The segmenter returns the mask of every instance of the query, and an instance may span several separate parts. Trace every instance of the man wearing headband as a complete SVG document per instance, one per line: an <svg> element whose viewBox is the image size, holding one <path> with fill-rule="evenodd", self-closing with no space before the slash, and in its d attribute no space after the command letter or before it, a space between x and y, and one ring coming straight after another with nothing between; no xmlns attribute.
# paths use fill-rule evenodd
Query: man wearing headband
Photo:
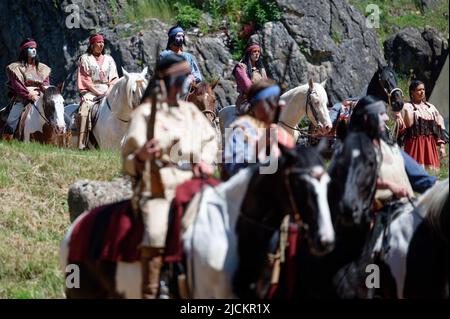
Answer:
<svg viewBox="0 0 450 319"><path fill-rule="evenodd" d="M22 113L28 103L35 103L39 98L43 90L43 86L50 86L49 77L51 70L48 66L40 62L37 52L37 43L32 39L27 39L21 43L19 50L19 61L11 64L6 67L7 77L8 96L10 97L12 106L3 131L2 138L6 140L12 139L15 132Z"/></svg>
<svg viewBox="0 0 450 319"><path fill-rule="evenodd" d="M248 97L250 106L247 114L240 117L234 122L230 126L225 133L224 160L224 169L227 176L225 177L230 177L238 172L239 170L259 161L258 156L259 152L258 145L261 141L261 138L269 136L269 129L277 126L273 124L277 122L276 116L280 113L279 97L281 92L280 87L270 80L265 79L253 84L248 91ZM284 144L293 146L293 139L283 128L277 127L278 138L284 137L285 140L278 140Z"/></svg>
<svg viewBox="0 0 450 319"><path fill-rule="evenodd" d="M142 216L144 223L144 235L141 247L141 252L143 275L143 298L156 298L158 292L160 272L165 245L167 230L169 207L174 196L176 187L194 176L198 177L204 174L208 175L212 174L218 148L215 137L215 133L208 120L194 104L180 100L180 96L184 94L191 70L189 63L180 55L171 54L161 59L150 82L143 96L143 103L133 111L128 131L122 148L123 166L124 172L132 178L134 195L132 201L135 211ZM150 116L152 103L156 103L156 113L153 128L153 138L148 141ZM144 177L145 163L153 158L154 162L149 179Z"/></svg>
<svg viewBox="0 0 450 319"><path fill-rule="evenodd" d="M104 37L100 34L95 34L89 37L89 46L87 52L81 56L78 67L77 76L77 83L81 98L80 107L77 116L77 121L79 130L78 145L78 149L85 149L91 127L91 110L93 105L100 102L101 98L107 95L118 79L118 75L115 61L112 57L104 52Z"/></svg>
<svg viewBox="0 0 450 319"><path fill-rule="evenodd" d="M390 140L386 131L386 122L389 118L387 114L384 102L371 96L366 96L358 101L354 109L350 119L348 130L355 132L365 132L373 141L375 146L380 148L382 156L382 161L379 170L377 182L377 190L375 196L375 210L378 210L390 202L396 199L404 199L408 197L412 198L414 193L405 168L405 163L400 149L396 143Z"/></svg>
<svg viewBox="0 0 450 319"><path fill-rule="evenodd" d="M166 49L160 53L160 59L174 53L183 56L190 65L191 69L190 82L199 83L202 81L202 78L199 67L194 56L189 53L183 51L183 45L186 45L185 37L185 33L183 29L179 26L173 26L168 32L168 40L167 44Z"/></svg>
<svg viewBox="0 0 450 319"><path fill-rule="evenodd" d="M248 110L249 104L246 98L247 93L252 84L262 79L267 79L265 68L264 69L261 53L261 49L258 43L250 42L245 49L245 54L241 61L236 65L233 71L233 75L235 76L237 84L237 89L239 93L236 103L236 107L240 115L246 114Z"/></svg>

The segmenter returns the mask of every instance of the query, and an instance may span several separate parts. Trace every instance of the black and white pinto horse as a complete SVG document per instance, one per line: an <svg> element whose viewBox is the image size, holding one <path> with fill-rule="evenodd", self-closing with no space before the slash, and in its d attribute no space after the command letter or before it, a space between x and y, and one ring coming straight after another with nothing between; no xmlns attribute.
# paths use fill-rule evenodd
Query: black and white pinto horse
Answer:
<svg viewBox="0 0 450 319"><path fill-rule="evenodd" d="M328 169L331 180L328 189L328 201L336 235L335 248L331 253L324 256L317 256L310 253L306 243L300 243L298 251L297 261L298 265L293 298L337 298L336 288L333 284L333 278L342 267L354 260L358 259L361 255L370 225L371 218L370 214L376 187L376 177L378 172L380 160L379 151L365 133L350 133L334 154Z"/></svg>
<svg viewBox="0 0 450 319"><path fill-rule="evenodd" d="M227 181L215 187L206 187L196 195L187 209L183 222L185 231L182 235L183 246L186 256L188 282L191 298L231 298L237 296L233 291L233 277L243 275L247 269L249 259L241 253L249 249L248 244L252 244L252 255L258 260L263 256L272 232L276 230L287 212L296 211L300 213L304 224L309 226L310 245L317 251L326 252L334 245L334 234L327 201L327 187L329 179L319 155L315 149L300 148L296 150L285 151L283 156L279 159L277 172L273 174L259 174L261 166L257 165L244 169ZM82 265L80 288L69 291L68 297L74 296L84 298L94 297L107 298L141 298L141 262L104 262L93 260L86 260ZM61 244L60 256L63 269L66 267L70 253L72 229L91 211L78 217L70 227ZM256 236L246 243L245 228ZM252 262L251 268L257 272L260 266ZM254 280L254 274L244 281ZM236 275L239 265L247 265L239 270ZM263 231L270 228L270 232Z"/></svg>
<svg viewBox="0 0 450 319"><path fill-rule="evenodd" d="M148 70L146 66L141 73L129 73L122 68L123 75L114 85L108 95L104 97L100 103L92 124L93 125L92 132L94 139L91 140L91 144L97 144L100 149L120 149L126 133L130 119L131 112L139 105L147 84L146 74ZM74 115L78 108L79 104L73 104L66 107L66 120L74 130L78 130L75 126L75 119ZM77 145L77 138L75 135L72 145Z"/></svg>
<svg viewBox="0 0 450 319"><path fill-rule="evenodd" d="M66 134L66 124L64 120L64 99L61 94L60 88L53 86L45 88L42 96L38 101L31 105L31 108L24 119L22 141L38 141L42 143L51 144L58 146L67 146L65 132Z"/></svg>
<svg viewBox="0 0 450 319"><path fill-rule="evenodd" d="M262 167L258 165L243 169L227 181L214 188L206 188L191 201L198 207L193 221L186 229L182 237L186 259L188 285L191 298L230 298L256 296L256 284L263 271L266 258L272 236L280 226L283 219L288 213L301 218L302 225L309 229L308 245L314 252L325 253L332 249L334 242L334 232L331 221L327 199L327 190L329 178L317 149L299 147L294 150L283 150L283 156L279 158L277 171L273 174L261 174L257 171Z"/></svg>

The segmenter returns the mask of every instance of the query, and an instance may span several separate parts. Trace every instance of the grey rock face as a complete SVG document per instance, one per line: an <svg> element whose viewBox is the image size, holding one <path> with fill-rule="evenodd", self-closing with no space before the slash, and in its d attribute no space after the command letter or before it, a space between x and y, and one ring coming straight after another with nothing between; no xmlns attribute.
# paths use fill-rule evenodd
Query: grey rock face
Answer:
<svg viewBox="0 0 450 319"><path fill-rule="evenodd" d="M396 70L406 75L410 75L411 69L416 77L425 83L427 95L431 93L437 78L448 54L448 41L434 29L430 27L424 28L407 28L387 39L384 44L385 48L385 55L387 60L392 61Z"/></svg>
<svg viewBox="0 0 450 319"><path fill-rule="evenodd" d="M267 61L269 74L277 81L281 81L283 76L289 50L289 46L293 43L293 52L291 60L287 68L285 82L289 89L304 83L310 78L319 83L328 78L326 88L331 104L351 96L356 96L360 95L377 69L378 62L384 63L382 53L373 30L366 28L365 18L362 14L343 0L322 0L318 1L310 0L303 1L285 0L277 0L283 11L283 19L279 22L266 24L259 37L263 43Z"/></svg>

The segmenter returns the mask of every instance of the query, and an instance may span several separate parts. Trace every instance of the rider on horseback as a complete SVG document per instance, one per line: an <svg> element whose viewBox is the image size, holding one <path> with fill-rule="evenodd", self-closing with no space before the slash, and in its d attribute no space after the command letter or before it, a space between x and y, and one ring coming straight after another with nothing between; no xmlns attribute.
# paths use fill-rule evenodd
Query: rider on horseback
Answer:
<svg viewBox="0 0 450 319"><path fill-rule="evenodd" d="M143 218L144 226L144 236L141 245L141 254L143 274L143 288L142 292L144 298L155 298L158 292L160 272L162 264L162 256L164 252L168 220L169 205L175 194L175 187L195 176L208 175L213 173L213 164L217 155L217 145L215 139L215 132L206 118L194 104L180 100L180 96L187 87L186 83L191 73L191 68L189 62L179 55L172 54L163 58L159 63L143 97L143 103L132 113L130 124L122 149L124 173L132 177L134 193L132 201L134 210ZM154 116L150 116L155 109Z"/></svg>
<svg viewBox="0 0 450 319"><path fill-rule="evenodd" d="M3 139L8 140L12 139L20 119L21 115L25 108L30 103L35 103L40 98L45 86L50 86L49 77L51 70L47 65L40 63L37 51L37 43L32 39L27 39L21 43L19 51L19 61L9 64L6 68L8 80L7 85L9 91L8 95L11 99L10 103L11 107L2 136Z"/></svg>
<svg viewBox="0 0 450 319"><path fill-rule="evenodd" d="M108 94L112 87L118 79L118 75L116 65L114 59L109 55L104 53L104 37L100 34L95 34L90 36L89 41L89 47L86 53L82 55L79 61L77 76L77 84L81 97L81 101L77 117L79 131L78 144L78 149L85 149L88 139L88 134L91 128L91 113L92 107Z"/></svg>
<svg viewBox="0 0 450 319"><path fill-rule="evenodd" d="M277 123L280 112L279 100L281 89L271 80L266 79L253 84L248 91L248 97L250 105L246 115L240 117L230 125L230 129L225 135L224 160L224 167L225 171L229 177L235 174L241 169L246 167L251 163L256 163L260 158L258 148L261 148L261 138L265 137L270 138L270 128L277 128L278 139L285 139L278 141L288 145L293 146L294 140L282 127L278 127L272 123Z"/></svg>
<svg viewBox="0 0 450 319"><path fill-rule="evenodd" d="M261 54L261 49L258 43L250 41L245 50L245 54L241 61L236 65L233 71L233 75L235 76L237 84L237 88L239 95L236 101L236 106L237 110L240 115L246 114L250 105L246 98L246 95L252 84L253 84L262 79L267 79L267 75L263 64L263 60Z"/></svg>
<svg viewBox="0 0 450 319"><path fill-rule="evenodd" d="M190 65L191 69L191 73L187 84L197 84L202 82L202 76L198 65L196 60L192 54L183 51L183 45L186 45L185 34L184 30L179 26L175 26L170 28L168 32L168 40L167 44L166 49L160 53L160 59L174 53L183 56Z"/></svg>

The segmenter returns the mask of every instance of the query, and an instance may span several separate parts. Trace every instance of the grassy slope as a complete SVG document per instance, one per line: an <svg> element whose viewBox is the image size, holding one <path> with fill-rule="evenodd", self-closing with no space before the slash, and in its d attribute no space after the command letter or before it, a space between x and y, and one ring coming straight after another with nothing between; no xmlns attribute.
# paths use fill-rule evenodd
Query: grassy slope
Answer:
<svg viewBox="0 0 450 319"><path fill-rule="evenodd" d="M0 142L1 159L0 164L0 298L63 298L63 280L58 261L58 251L59 243L69 224L67 201L68 187L77 179L109 180L120 175L120 157L118 153L104 152L81 152L70 150L63 150L37 144L11 143Z"/></svg>

